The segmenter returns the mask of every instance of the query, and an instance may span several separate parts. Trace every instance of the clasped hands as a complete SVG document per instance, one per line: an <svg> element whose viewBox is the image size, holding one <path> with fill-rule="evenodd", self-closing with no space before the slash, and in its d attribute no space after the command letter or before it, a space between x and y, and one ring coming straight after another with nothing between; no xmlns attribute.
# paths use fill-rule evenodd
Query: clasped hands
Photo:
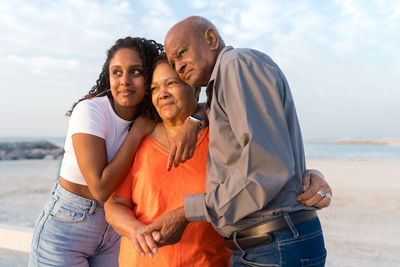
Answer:
<svg viewBox="0 0 400 267"><path fill-rule="evenodd" d="M132 242L137 250L142 256L147 255L152 258L156 252L157 253L159 247L175 244L180 241L184 231L189 222L186 219L183 206L167 213L156 220L151 224L147 225L143 224L136 233L134 238L132 238ZM325 180L322 174L316 170L310 170L303 178L303 193L297 197L298 201L307 206L314 206L319 208L323 208L329 206L331 199L329 198L322 198L317 192L321 190L333 194L330 187Z"/></svg>
<svg viewBox="0 0 400 267"><path fill-rule="evenodd" d="M186 219L183 206L167 213L150 224L146 226L144 224L139 227L138 228L131 240L134 246L139 253L143 256L147 255L151 258L158 252L158 248L163 246L170 245L174 244L180 241L184 231L189 222Z"/></svg>

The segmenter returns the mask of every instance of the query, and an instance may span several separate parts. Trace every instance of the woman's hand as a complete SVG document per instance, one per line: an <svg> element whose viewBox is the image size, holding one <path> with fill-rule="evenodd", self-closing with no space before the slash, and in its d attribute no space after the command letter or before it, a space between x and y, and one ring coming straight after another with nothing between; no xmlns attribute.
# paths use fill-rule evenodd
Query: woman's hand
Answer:
<svg viewBox="0 0 400 267"><path fill-rule="evenodd" d="M147 225L138 220L133 212L134 206L133 202L131 198L127 198L115 195L112 195L104 205L106 221L117 231L119 235L130 239L136 250L143 256L148 255L151 259L158 250L158 247L156 243L160 240L160 234L158 231L154 231L152 235L144 234L144 229Z"/></svg>
<svg viewBox="0 0 400 267"><path fill-rule="evenodd" d="M183 163L192 157L194 153L195 147L197 142L197 138L199 131L199 124L195 122L189 120L185 120L184 124L176 136L170 142L170 153L168 158L167 167L168 172L171 168L173 163L176 168L180 163Z"/></svg>
<svg viewBox="0 0 400 267"><path fill-rule="evenodd" d="M157 253L158 249L158 247L155 240L152 236L157 237L160 235L159 232L153 232L152 235L144 233L144 229L147 225L139 222L138 223L133 232L133 233L130 238L132 243L137 251L143 256L147 255L151 258Z"/></svg>
<svg viewBox="0 0 400 267"><path fill-rule="evenodd" d="M317 170L308 170L303 177L303 193L297 196L297 200L301 202L304 206L313 206L318 208L322 208L327 207L330 205L332 195L332 191L329 185L326 181L322 173Z"/></svg>
<svg viewBox="0 0 400 267"><path fill-rule="evenodd" d="M154 121L147 117L143 116L139 116L134 122L130 130L133 134L136 134L142 137L147 135L151 133L154 128L156 124Z"/></svg>

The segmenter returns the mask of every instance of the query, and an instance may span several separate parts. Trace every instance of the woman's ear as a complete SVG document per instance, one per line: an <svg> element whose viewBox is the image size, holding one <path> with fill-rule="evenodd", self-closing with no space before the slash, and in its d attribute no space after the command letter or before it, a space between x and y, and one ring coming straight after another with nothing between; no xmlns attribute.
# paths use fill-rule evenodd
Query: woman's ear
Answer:
<svg viewBox="0 0 400 267"><path fill-rule="evenodd" d="M215 29L211 28L209 28L205 31L204 36L205 39L209 45L211 50L214 51L218 49L219 47L219 42L218 35Z"/></svg>

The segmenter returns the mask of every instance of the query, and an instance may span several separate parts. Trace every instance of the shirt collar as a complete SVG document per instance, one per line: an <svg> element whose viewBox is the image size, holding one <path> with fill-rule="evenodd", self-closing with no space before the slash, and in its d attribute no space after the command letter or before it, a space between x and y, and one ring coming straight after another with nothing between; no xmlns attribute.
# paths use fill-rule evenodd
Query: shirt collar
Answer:
<svg viewBox="0 0 400 267"><path fill-rule="evenodd" d="M206 102L206 110L208 114L210 108L212 97L214 81L217 75L219 67L220 62L222 57L225 52L233 49L233 47L231 46L227 46L222 49L217 58L216 62L214 66L213 71L210 77L210 79L206 88L207 101Z"/></svg>
<svg viewBox="0 0 400 267"><path fill-rule="evenodd" d="M208 85L210 84L210 82L214 81L217 75L218 70L217 70L220 63L222 57L225 52L230 50L235 49L231 46L225 46L221 51L218 56L211 75L210 78Z"/></svg>

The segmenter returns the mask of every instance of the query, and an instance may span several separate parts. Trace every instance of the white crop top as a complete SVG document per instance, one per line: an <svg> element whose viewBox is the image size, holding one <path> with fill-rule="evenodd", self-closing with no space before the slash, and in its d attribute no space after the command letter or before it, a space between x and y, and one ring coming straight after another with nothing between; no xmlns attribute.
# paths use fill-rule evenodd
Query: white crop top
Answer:
<svg viewBox="0 0 400 267"><path fill-rule="evenodd" d="M86 185L86 182L78 166L71 139L72 135L78 133L84 133L97 136L104 139L106 143L108 162L112 160L128 133L129 124L133 121L127 121L121 118L115 113L107 96L102 97L98 97L79 102L74 109L70 118L67 135L64 148L65 151L60 172L60 176L69 181L77 184Z"/></svg>

